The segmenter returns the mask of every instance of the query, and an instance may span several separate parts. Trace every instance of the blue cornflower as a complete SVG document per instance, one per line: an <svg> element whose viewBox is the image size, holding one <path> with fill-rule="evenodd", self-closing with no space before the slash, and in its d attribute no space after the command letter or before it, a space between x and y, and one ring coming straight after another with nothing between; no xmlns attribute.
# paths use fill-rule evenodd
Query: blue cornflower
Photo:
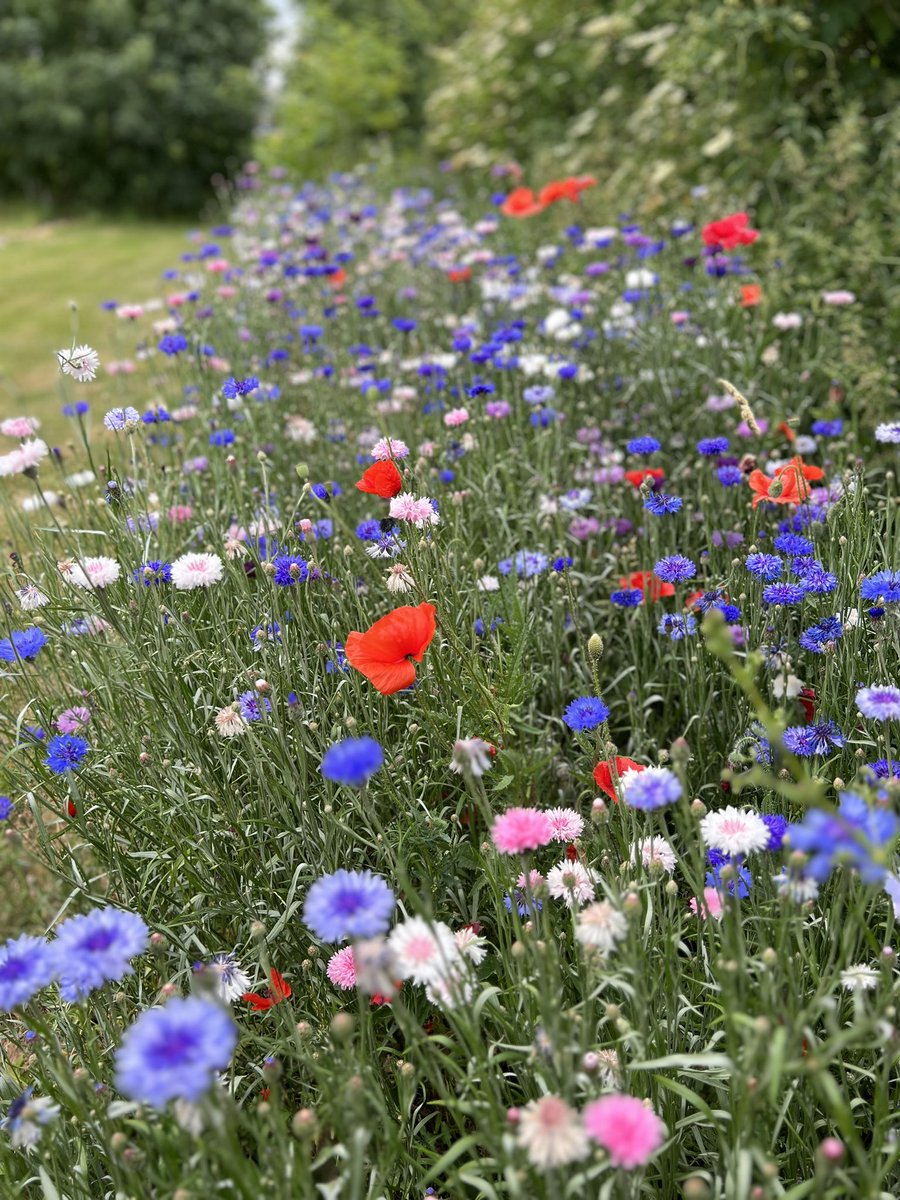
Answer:
<svg viewBox="0 0 900 1200"><path fill-rule="evenodd" d="M677 776L666 767L650 767L643 771L626 773L622 787L624 801L630 807L645 811L656 810L676 802L683 794L682 786Z"/></svg>
<svg viewBox="0 0 900 1200"><path fill-rule="evenodd" d="M585 731L594 729L606 721L609 715L609 708L602 700L596 697L579 697L571 702L564 711L563 720L570 729L577 731Z"/></svg>
<svg viewBox="0 0 900 1200"><path fill-rule="evenodd" d="M860 595L862 599L877 603L887 604L900 602L900 571L883 570L876 573L864 580L860 586Z"/></svg>
<svg viewBox="0 0 900 1200"><path fill-rule="evenodd" d="M0 821L9 819L14 810L14 804L8 796L0 796Z"/></svg>
<svg viewBox="0 0 900 1200"><path fill-rule="evenodd" d="M140 415L134 407L129 406L125 408L116 407L107 412L103 419L104 426L111 431L123 431L129 423L135 426L140 422Z"/></svg>
<svg viewBox="0 0 900 1200"><path fill-rule="evenodd" d="M384 535L379 519L370 518L365 520L358 525L355 531L357 537L365 541L379 541Z"/></svg>
<svg viewBox="0 0 900 1200"><path fill-rule="evenodd" d="M866 764L866 769L870 774L870 779L874 780L881 779L900 778L900 761L883 758Z"/></svg>
<svg viewBox="0 0 900 1200"><path fill-rule="evenodd" d="M774 540L774 548L781 552L793 556L811 555L814 548L813 543L808 539L796 533L786 532L778 535Z"/></svg>
<svg viewBox="0 0 900 1200"><path fill-rule="evenodd" d="M174 356L187 349L188 345L186 337L180 334L165 335L159 343L158 347L161 352L169 356Z"/></svg>
<svg viewBox="0 0 900 1200"><path fill-rule="evenodd" d="M93 990L110 981L116 981L133 972L129 960L145 951L150 932L139 915L114 908L104 908L68 919L57 928L55 940L50 944L54 965L54 974L59 977L60 994L68 1003L82 1000Z"/></svg>
<svg viewBox="0 0 900 1200"><path fill-rule="evenodd" d="M837 437L841 435L843 431L843 420L839 418L829 420L820 420L814 421L811 427L811 431L813 435L824 437Z"/></svg>
<svg viewBox="0 0 900 1200"><path fill-rule="evenodd" d="M526 402L533 405L542 405L547 403L553 399L555 395L555 389L550 386L535 385L525 389L523 393L523 397Z"/></svg>
<svg viewBox="0 0 900 1200"><path fill-rule="evenodd" d="M551 564L552 570L557 573L561 573L573 566L573 558L570 556L559 556Z"/></svg>
<svg viewBox="0 0 900 1200"><path fill-rule="evenodd" d="M209 436L209 444L213 446L222 447L226 447L231 445L236 441L236 436L233 430L229 429L224 429L212 432Z"/></svg>
<svg viewBox="0 0 900 1200"><path fill-rule="evenodd" d="M170 1100L181 1099L195 1104L212 1086L218 1072L227 1069L237 1041L237 1028L225 1008L219 1003L197 996L174 998L162 1007L147 1009L126 1031L116 1055L116 1087L125 1097L162 1109Z"/></svg>
<svg viewBox="0 0 900 1200"><path fill-rule="evenodd" d="M240 381L231 376L230 378L226 380L221 389L224 397L228 399L234 399L239 396L248 394L259 387L259 380L255 377L249 377Z"/></svg>
<svg viewBox="0 0 900 1200"><path fill-rule="evenodd" d="M767 605L788 606L801 603L805 596L807 590L803 584L777 583L771 583L763 589L762 598Z"/></svg>
<svg viewBox="0 0 900 1200"><path fill-rule="evenodd" d="M324 942L336 943L348 938L372 938L384 934L389 926L395 905L395 897L385 880L368 870L363 871L340 869L333 873L319 878L310 888L304 904L303 921Z"/></svg>
<svg viewBox="0 0 900 1200"><path fill-rule="evenodd" d="M729 440L725 437L713 437L700 440L697 444L697 449L702 456L713 457L727 452L729 445Z"/></svg>
<svg viewBox="0 0 900 1200"><path fill-rule="evenodd" d="M392 320L392 326L399 331L405 333L414 331L417 327L417 323L414 319L408 318L396 318Z"/></svg>
<svg viewBox="0 0 900 1200"><path fill-rule="evenodd" d="M837 814L817 809L808 809L802 822L788 826L789 848L811 855L806 871L821 884L826 880L835 866L842 863L858 870L863 883L878 884L884 880L898 826L898 818L892 811L882 808L871 808L861 796L851 792L841 792Z"/></svg>
<svg viewBox="0 0 900 1200"><path fill-rule="evenodd" d="M64 416L71 417L84 415L89 411L90 405L85 401L80 401L74 404L67 404L62 407L61 411Z"/></svg>
<svg viewBox="0 0 900 1200"><path fill-rule="evenodd" d="M838 587L838 580L836 576L826 570L820 562L813 560L808 562L804 561L802 569L796 572L808 593L820 595L832 593Z"/></svg>
<svg viewBox="0 0 900 1200"><path fill-rule="evenodd" d="M495 393L495 388L494 383L479 381L465 388L466 394L469 398L475 398L481 395L489 395Z"/></svg>
<svg viewBox="0 0 900 1200"><path fill-rule="evenodd" d="M343 643L335 643L327 642L325 646L333 652L333 657L326 658L325 669L327 674L332 674L338 671L347 672L350 670L346 660Z"/></svg>
<svg viewBox="0 0 900 1200"><path fill-rule="evenodd" d="M727 856L721 855L722 863L713 864L711 871L705 876L705 886L714 888L721 893L727 892L740 898L748 896L753 883L753 877L748 868L742 865L739 858L733 859ZM722 870L724 866L731 866L736 873L736 878L730 880L726 883L722 878Z"/></svg>
<svg viewBox="0 0 900 1200"><path fill-rule="evenodd" d="M250 640L255 650L260 650L267 643L281 644L280 630L280 626L278 622L272 622L264 624L260 624L253 628L250 633Z"/></svg>
<svg viewBox="0 0 900 1200"><path fill-rule="evenodd" d="M332 745L325 754L320 769L324 777L333 782L359 788L364 786L367 782L382 766L384 759L384 752L378 741L368 736L350 737Z"/></svg>
<svg viewBox="0 0 900 1200"><path fill-rule="evenodd" d="M8 1012L31 999L34 994L54 978L55 970L53 957L45 939L23 934L17 938L8 940L0 949L0 1011Z"/></svg>
<svg viewBox="0 0 900 1200"><path fill-rule="evenodd" d="M79 765L88 753L89 749L88 743L83 739L74 735L56 735L47 742L47 751L44 763L52 772L59 775L63 774Z"/></svg>
<svg viewBox="0 0 900 1200"><path fill-rule="evenodd" d="M289 587L306 581L308 577L308 565L305 559L296 555L278 555L271 561L274 568L272 577L275 584L281 587Z"/></svg>
<svg viewBox="0 0 900 1200"><path fill-rule="evenodd" d="M650 436L642 436L628 442L626 448L629 454L646 456L653 454L661 449L661 444L657 439Z"/></svg>
<svg viewBox="0 0 900 1200"><path fill-rule="evenodd" d="M644 508L653 514L659 516L680 511L683 506L683 499L668 495L661 492L649 492L644 501Z"/></svg>
<svg viewBox="0 0 900 1200"><path fill-rule="evenodd" d="M657 628L659 633L665 634L673 641L681 640L696 633L697 624L695 616L689 614L666 614L661 620Z"/></svg>
<svg viewBox="0 0 900 1200"><path fill-rule="evenodd" d="M789 826L787 819L780 814L759 814L762 820L769 830L769 841L764 849L770 852L776 852L780 850Z"/></svg>
<svg viewBox="0 0 900 1200"><path fill-rule="evenodd" d="M616 605L625 608L639 607L643 601L643 592L639 589L628 589L614 592L610 597L611 602Z"/></svg>
<svg viewBox="0 0 900 1200"><path fill-rule="evenodd" d="M514 571L517 577L531 578L544 572L547 568L549 559L543 553L529 550L521 550L511 559L503 560L497 565L501 574L507 575Z"/></svg>
<svg viewBox="0 0 900 1200"><path fill-rule="evenodd" d="M329 502L330 498L326 485L319 483L311 484L310 490L315 497L321 501L325 502Z"/></svg>
<svg viewBox="0 0 900 1200"><path fill-rule="evenodd" d="M877 685L861 688L857 691L855 701L858 710L864 717L881 721L900 719L900 688L889 685Z"/></svg>
<svg viewBox="0 0 900 1200"><path fill-rule="evenodd" d="M770 582L780 578L783 568L783 560L777 555L761 553L755 553L748 556L745 561L746 568L758 578Z"/></svg>
<svg viewBox="0 0 900 1200"><path fill-rule="evenodd" d="M843 626L837 615L823 618L819 622L800 634L799 643L802 648L818 654L824 653L829 646L842 637L843 633Z"/></svg>
<svg viewBox="0 0 900 1200"><path fill-rule="evenodd" d="M23 631L12 630L9 638L5 638L0 641L0 661L15 662L19 658L26 661L34 660L41 650L47 643L48 639L42 630L35 625Z"/></svg>
<svg viewBox="0 0 900 1200"><path fill-rule="evenodd" d="M692 579L696 574L696 564L691 560L680 554L675 554L659 560L654 567L656 577L665 582L676 583Z"/></svg>
<svg viewBox="0 0 900 1200"><path fill-rule="evenodd" d="M266 698L261 696L253 690L248 690L238 697L240 712L245 721L252 722L261 720L264 712L271 712L271 702Z"/></svg>
<svg viewBox="0 0 900 1200"><path fill-rule="evenodd" d="M743 473L737 465L726 465L718 467L716 474L719 481L724 487L731 487L739 485L743 482L744 478Z"/></svg>
<svg viewBox="0 0 900 1200"><path fill-rule="evenodd" d="M143 582L145 587L157 586L161 583L171 582L171 565L167 562L162 562L158 560L151 560L134 569L134 577L137 582Z"/></svg>
<svg viewBox="0 0 900 1200"><path fill-rule="evenodd" d="M513 889L512 897L508 894L503 896L503 905L511 914L514 902L520 918L531 915L532 911L541 912L544 903L532 895L529 902L529 896L525 889L517 887Z"/></svg>
<svg viewBox="0 0 900 1200"><path fill-rule="evenodd" d="M832 747L839 748L845 744L844 736L835 722L827 719L821 719L814 723L802 726L791 726L784 730L783 742L786 749L800 757L809 757L827 754Z"/></svg>

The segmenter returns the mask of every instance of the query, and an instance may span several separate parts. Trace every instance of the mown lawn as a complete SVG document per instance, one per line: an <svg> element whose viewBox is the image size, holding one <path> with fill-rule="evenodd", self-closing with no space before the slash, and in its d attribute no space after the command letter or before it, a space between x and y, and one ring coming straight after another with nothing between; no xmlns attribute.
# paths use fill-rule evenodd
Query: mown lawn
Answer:
<svg viewBox="0 0 900 1200"><path fill-rule="evenodd" d="M75 338L93 345L104 360L133 354L132 339L123 339L119 350L115 344L118 322L100 307L104 300L139 303L163 294L161 275L166 268L178 265L179 255L188 248L184 223L145 221L95 216L43 222L28 208L0 208L0 385L0 417L22 412L42 419L42 434L48 441L61 440L65 432L64 418L60 418L55 351ZM91 401L103 402L102 389L92 391Z"/></svg>

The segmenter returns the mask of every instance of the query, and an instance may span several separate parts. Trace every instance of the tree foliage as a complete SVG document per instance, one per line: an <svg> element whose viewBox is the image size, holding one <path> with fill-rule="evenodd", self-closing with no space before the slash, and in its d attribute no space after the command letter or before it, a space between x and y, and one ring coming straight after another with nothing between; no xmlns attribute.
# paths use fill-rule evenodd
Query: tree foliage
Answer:
<svg viewBox="0 0 900 1200"><path fill-rule="evenodd" d="M4 0L0 22L0 183L6 194L19 193L59 209L74 206L125 207L147 211L196 211L209 196L210 177L236 163L249 150L262 90L255 64L265 45L265 0L31 0Z"/></svg>

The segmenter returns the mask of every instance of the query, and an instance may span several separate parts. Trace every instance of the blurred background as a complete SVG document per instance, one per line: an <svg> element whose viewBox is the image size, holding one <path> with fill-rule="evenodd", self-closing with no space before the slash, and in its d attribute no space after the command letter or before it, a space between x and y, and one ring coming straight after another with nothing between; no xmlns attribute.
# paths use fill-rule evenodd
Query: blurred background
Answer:
<svg viewBox="0 0 900 1200"><path fill-rule="evenodd" d="M658 211L671 219L692 188L708 187L711 204L752 209L756 227L788 231L793 276L854 290L868 306L897 307L897 171L900 130L900 3L889 0L420 0L0 0L0 411L46 415L50 437L57 403L54 350L74 336L72 301L77 301L77 338L94 344L106 362L125 356L102 302L137 303L165 294L162 270L178 267L188 228L219 217L227 179L249 156L316 180L366 163L387 185L434 183L485 196L512 186L508 163L522 169L524 182L539 184L558 174L591 173L590 215L598 223L613 222L624 209L645 220Z"/></svg>

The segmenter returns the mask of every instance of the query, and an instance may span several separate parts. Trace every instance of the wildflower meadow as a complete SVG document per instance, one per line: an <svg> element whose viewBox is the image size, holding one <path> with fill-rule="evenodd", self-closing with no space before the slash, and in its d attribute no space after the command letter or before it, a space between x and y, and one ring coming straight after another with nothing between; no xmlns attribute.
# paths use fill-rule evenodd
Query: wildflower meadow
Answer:
<svg viewBox="0 0 900 1200"><path fill-rule="evenodd" d="M234 182L233 208L186 249L149 302L150 279L105 305L121 354L115 362L61 327L56 348L66 436L53 448L32 415L3 419L0 491L4 532L0 811L7 860L38 862L52 907L44 923L12 865L5 887L24 915L0 949L0 1195L65 1200L636 1198L723 1200L889 1198L900 1194L900 990L896 922L900 907L900 532L896 470L900 417L842 376L842 351L853 338L892 354L879 317L828 271L792 273L789 231L768 229L694 191L679 208L641 221L602 209L591 176L529 181L507 172L472 185L388 189L361 171L309 186L250 165Z"/></svg>

